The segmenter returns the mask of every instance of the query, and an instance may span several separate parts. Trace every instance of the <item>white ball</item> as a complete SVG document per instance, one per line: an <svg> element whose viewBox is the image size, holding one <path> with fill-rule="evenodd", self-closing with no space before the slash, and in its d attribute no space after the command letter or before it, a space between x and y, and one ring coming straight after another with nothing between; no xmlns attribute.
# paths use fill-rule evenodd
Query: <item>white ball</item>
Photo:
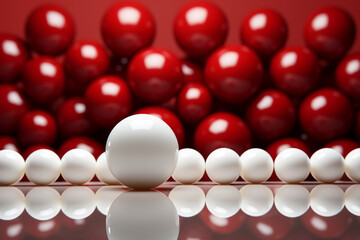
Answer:
<svg viewBox="0 0 360 240"><path fill-rule="evenodd" d="M329 217L334 216L340 212L343 208L345 203L345 198L344 193L341 188L336 185L328 185L318 185L311 190L310 196L311 200L310 205L313 211L319 215L325 217Z"/></svg>
<svg viewBox="0 0 360 240"><path fill-rule="evenodd" d="M0 187L0 220L11 220L15 219L19 216L21 215L25 208L25 197L22 191L15 187Z"/></svg>
<svg viewBox="0 0 360 240"><path fill-rule="evenodd" d="M126 191L123 186L103 186L97 190L95 195L96 199L96 204L97 208L103 215L107 215L110 207L111 205L119 195Z"/></svg>
<svg viewBox="0 0 360 240"><path fill-rule="evenodd" d="M159 186L167 180L172 175L177 163L179 148L175 134L167 124L159 118L151 115L143 114L137 114L124 119L115 126L109 136L106 145L106 156L108 165L114 177L121 183L129 187L136 189L147 189Z"/></svg>
<svg viewBox="0 0 360 240"><path fill-rule="evenodd" d="M311 174L317 181L325 183L332 183L338 180L343 176L344 172L345 165L344 163L344 159L341 154L337 151L333 149L329 148L324 148L317 151L311 156L310 160Z"/></svg>
<svg viewBox="0 0 360 240"><path fill-rule="evenodd" d="M87 187L79 186L75 187L70 187L65 190L61 195L62 211L66 216L72 219L85 219L93 213L96 208L96 203L95 196L94 192Z"/></svg>
<svg viewBox="0 0 360 240"><path fill-rule="evenodd" d="M54 189L50 187L35 187L28 192L26 196L26 210L30 216L40 221L49 220L53 218L60 212L61 208L61 198L59 193Z"/></svg>
<svg viewBox="0 0 360 240"><path fill-rule="evenodd" d="M77 185L81 185L86 183L90 181L94 177L96 168L96 161L92 154L86 150L80 149L72 149L64 154L61 160L61 174L66 181L72 184Z"/></svg>
<svg viewBox="0 0 360 240"><path fill-rule="evenodd" d="M360 148L358 148L353 150L349 153L348 154L345 159L345 172L348 177L353 181L359 183L360 183Z"/></svg>
<svg viewBox="0 0 360 240"><path fill-rule="evenodd" d="M104 151L98 158L96 162L96 175L98 179L102 182L106 184L112 185L119 184L119 182L112 174L107 164L106 155Z"/></svg>
<svg viewBox="0 0 360 240"><path fill-rule="evenodd" d="M242 168L241 171L241 177L246 181L252 183L260 183L264 182L269 179L272 174L273 170L273 161L270 155L265 151L261 149L257 148L253 148L246 151L241 155L240 159Z"/></svg>
<svg viewBox="0 0 360 240"><path fill-rule="evenodd" d="M273 204L273 194L272 192L267 186L263 185L246 185L240 189L241 201L241 208L244 213L250 216L257 217L264 215L272 208Z"/></svg>
<svg viewBox="0 0 360 240"><path fill-rule="evenodd" d="M345 206L349 212L353 214L353 215L360 216L360 185L356 184L349 187L345 192Z"/></svg>
<svg viewBox="0 0 360 240"><path fill-rule="evenodd" d="M275 195L275 199L274 203L278 211L283 215L290 218L294 218L298 217L302 215L307 211L310 206L310 194L308 190L304 187L300 185L284 185L278 189Z"/></svg>
<svg viewBox="0 0 360 240"><path fill-rule="evenodd" d="M40 185L48 185L56 181L60 174L60 159L57 154L50 150L46 149L41 149L35 151L28 156L25 163L25 169L26 175L29 180L35 184Z"/></svg>
<svg viewBox="0 0 360 240"><path fill-rule="evenodd" d="M206 205L208 210L214 215L221 218L228 218L236 214L240 209L240 194L237 188L233 186L213 186L208 192L206 196Z"/></svg>
<svg viewBox="0 0 360 240"><path fill-rule="evenodd" d="M10 185L18 183L23 177L25 172L25 162L22 156L17 152L12 150L6 150L0 150L0 185Z"/></svg>
<svg viewBox="0 0 360 240"><path fill-rule="evenodd" d="M220 148L215 150L207 157L206 164L206 171L209 178L213 181L219 184L230 184L237 180L239 177L241 169L241 164L239 159L239 155L234 151L230 149L226 148Z"/></svg>
<svg viewBox="0 0 360 240"><path fill-rule="evenodd" d="M275 160L274 165L275 172L279 179L285 182L290 183L299 183L305 180L308 176L310 172L310 165L309 158L306 153L299 149L293 148L289 148L280 152L277 156Z"/></svg>
<svg viewBox="0 0 360 240"><path fill-rule="evenodd" d="M173 179L178 182L182 184L192 184L200 180L201 179L205 172L205 161L202 155L197 151L193 149L187 148L179 150L178 159L176 167L172 175Z"/></svg>

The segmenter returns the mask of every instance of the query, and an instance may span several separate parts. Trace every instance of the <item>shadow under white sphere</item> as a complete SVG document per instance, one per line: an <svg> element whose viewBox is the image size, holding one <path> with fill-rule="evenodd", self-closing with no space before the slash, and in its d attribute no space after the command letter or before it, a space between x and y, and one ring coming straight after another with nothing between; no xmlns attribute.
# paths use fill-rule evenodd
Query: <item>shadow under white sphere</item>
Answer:
<svg viewBox="0 0 360 240"><path fill-rule="evenodd" d="M208 192L206 196L206 205L209 211L214 215L221 218L228 218L236 214L240 209L240 194L237 188L233 186L213 186Z"/></svg>
<svg viewBox="0 0 360 240"><path fill-rule="evenodd" d="M318 185L314 188L312 190L310 194L311 200L310 205L313 211L319 215L325 217L329 217L334 216L340 212L343 208L345 203L345 198L343 190L336 185L326 184L324 185Z"/></svg>
<svg viewBox="0 0 360 240"><path fill-rule="evenodd" d="M92 214L96 208L96 204L95 195L93 191L87 187L82 187L70 187L65 190L61 195L62 210L65 215L72 219L82 219L86 218Z"/></svg>
<svg viewBox="0 0 360 240"><path fill-rule="evenodd" d="M201 188L197 186L190 185L186 185L184 186L177 186L171 190L169 194L169 198L175 206L180 217L191 217L196 215L201 212L205 205L205 194Z"/></svg>
<svg viewBox="0 0 360 240"><path fill-rule="evenodd" d="M272 208L273 204L273 194L271 190L267 187L263 185L246 185L240 189L241 199L241 208L244 213L250 216L257 217L264 215Z"/></svg>
<svg viewBox="0 0 360 240"><path fill-rule="evenodd" d="M298 217L302 215L307 211L310 206L310 194L308 190L304 187L300 185L285 185L278 189L275 195L275 200L274 202L277 209L281 214L287 217L292 218Z"/></svg>
<svg viewBox="0 0 360 240"><path fill-rule="evenodd" d="M15 187L0 187L0 219L3 220L12 220L16 218L21 215L25 208L25 197L22 191L21 191Z"/></svg>
<svg viewBox="0 0 360 240"><path fill-rule="evenodd" d="M30 216L38 220L48 220L53 218L60 212L61 208L61 198L59 193L54 189L50 187L34 187L27 193L26 198L26 210Z"/></svg>

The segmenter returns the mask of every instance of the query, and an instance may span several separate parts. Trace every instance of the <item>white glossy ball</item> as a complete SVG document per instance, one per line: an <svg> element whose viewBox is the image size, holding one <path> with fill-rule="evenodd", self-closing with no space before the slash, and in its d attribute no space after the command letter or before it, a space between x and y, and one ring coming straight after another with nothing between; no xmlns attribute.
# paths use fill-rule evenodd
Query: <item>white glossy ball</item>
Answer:
<svg viewBox="0 0 360 240"><path fill-rule="evenodd" d="M25 162L23 158L18 152L11 150L5 149L7 150L0 150L0 185L10 185L18 183L23 177L25 172Z"/></svg>
<svg viewBox="0 0 360 240"><path fill-rule="evenodd" d="M240 195L239 191L236 187L232 186L213 186L208 192L206 196L206 205L208 210L214 215L221 218L228 218L236 214L240 209Z"/></svg>
<svg viewBox="0 0 360 240"><path fill-rule="evenodd" d="M179 216L184 217L192 217L196 215L201 212L205 205L205 194L201 188L197 186L190 185L186 185L184 186L177 186L171 190L169 194L169 198L175 206L177 210Z"/></svg>
<svg viewBox="0 0 360 240"><path fill-rule="evenodd" d="M126 191L123 186L103 186L97 190L95 195L96 199L96 204L97 208L102 214L107 215L110 207L117 197L121 194Z"/></svg>
<svg viewBox="0 0 360 240"><path fill-rule="evenodd" d="M35 187L28 192L26 196L26 210L30 216L40 221L49 220L53 218L60 212L61 208L61 198L59 193L54 189L50 187Z"/></svg>
<svg viewBox="0 0 360 240"><path fill-rule="evenodd" d="M272 208L273 204L273 194L272 192L267 186L263 185L246 185L240 189L241 201L241 208L244 213L250 216L257 217L264 215Z"/></svg>
<svg viewBox="0 0 360 240"><path fill-rule="evenodd" d="M96 208L95 193L87 187L76 186L78 187L70 187L65 190L61 195L62 212L68 217L72 219L85 219L93 213Z"/></svg>
<svg viewBox="0 0 360 240"><path fill-rule="evenodd" d="M273 170L273 161L270 155L265 151L261 149L257 148L253 148L246 151L241 155L240 159L242 167L241 172L241 177L246 181L252 183L260 183L264 182L269 179L272 174Z"/></svg>
<svg viewBox="0 0 360 240"><path fill-rule="evenodd" d="M167 124L160 118L145 114L137 114L124 119L115 126L109 136L106 145L106 156L108 165L114 177L121 183L129 187L136 189L147 189L159 186L171 177L177 163L179 149L177 140L175 134Z"/></svg>
<svg viewBox="0 0 360 240"><path fill-rule="evenodd" d="M302 215L309 209L310 205L310 194L308 190L304 187L300 185L284 185L278 189L275 195L275 200L274 202L277 209L280 213L286 217L294 218L298 217Z"/></svg>
<svg viewBox="0 0 360 240"><path fill-rule="evenodd" d="M179 151L177 164L172 176L174 180L182 184L192 184L200 180L203 176L205 172L205 160L201 154L197 151L193 149L188 148L184 148Z"/></svg>
<svg viewBox="0 0 360 240"><path fill-rule="evenodd" d="M60 174L60 159L56 153L50 150L46 149L41 149L35 151L28 156L25 163L25 172L28 179L35 184L40 185L48 185L56 181Z"/></svg>
<svg viewBox="0 0 360 240"><path fill-rule="evenodd" d="M360 148L359 148L352 150L345 158L345 172L348 177L353 181L359 183L360 183Z"/></svg>
<svg viewBox="0 0 360 240"><path fill-rule="evenodd" d="M337 151L333 149L329 148L324 148L317 151L311 156L310 160L311 174L317 181L325 183L332 183L338 180L343 176L344 172L345 165L343 156Z"/></svg>
<svg viewBox="0 0 360 240"><path fill-rule="evenodd" d="M345 206L349 212L353 214L353 215L360 216L360 185L351 185L345 192Z"/></svg>
<svg viewBox="0 0 360 240"><path fill-rule="evenodd" d="M311 207L314 212L321 216L328 217L334 216L340 212L343 208L345 203L345 198L344 193L342 189L336 185L329 185L318 185L314 188L312 190L310 194L311 201L310 204Z"/></svg>
<svg viewBox="0 0 360 240"><path fill-rule="evenodd" d="M241 164L239 159L239 155L234 151L228 148L220 148L215 150L207 157L206 164L206 172L209 178L213 181L219 184L230 184L237 180L239 177L241 169Z"/></svg>
<svg viewBox="0 0 360 240"><path fill-rule="evenodd" d="M21 215L25 208L25 197L22 191L15 187L0 187L0 220L11 220L15 219L19 216Z"/></svg>
<svg viewBox="0 0 360 240"><path fill-rule="evenodd" d="M81 185L86 183L90 181L94 177L96 169L96 161L92 154L86 150L80 149L72 149L64 154L61 160L61 174L66 181L72 184L77 185Z"/></svg>
<svg viewBox="0 0 360 240"><path fill-rule="evenodd" d="M98 158L96 162L96 175L99 180L104 183L107 184L111 185L120 184L118 180L113 176L107 164L106 155L104 151Z"/></svg>
<svg viewBox="0 0 360 240"><path fill-rule="evenodd" d="M275 172L279 179L285 182L290 183L299 183L305 180L308 176L310 172L310 165L309 158L306 153L299 149L293 148L289 148L280 152L277 156L274 163L274 168Z"/></svg>

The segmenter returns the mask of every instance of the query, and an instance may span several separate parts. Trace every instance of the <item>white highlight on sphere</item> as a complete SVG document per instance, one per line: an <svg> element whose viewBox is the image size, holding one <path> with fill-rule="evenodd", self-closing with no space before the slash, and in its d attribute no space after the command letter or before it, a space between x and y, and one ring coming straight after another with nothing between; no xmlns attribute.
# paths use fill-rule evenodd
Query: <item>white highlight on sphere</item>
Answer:
<svg viewBox="0 0 360 240"><path fill-rule="evenodd" d="M201 154L197 151L193 149L188 148L184 148L179 151L177 164L175 169L172 175L173 179L179 183L184 184L192 184L200 180L203 176L205 172L205 160Z"/></svg>
<svg viewBox="0 0 360 240"><path fill-rule="evenodd" d="M123 187L119 186L103 186L97 190L95 195L96 199L96 204L97 208L103 215L107 215L110 207L117 197L121 194L126 191Z"/></svg>
<svg viewBox="0 0 360 240"><path fill-rule="evenodd" d="M240 159L242 168L241 171L241 177L246 181L252 183L260 183L264 182L269 179L272 174L273 170L273 161L270 155L265 151L261 149L257 148L253 148L246 151L241 155Z"/></svg>
<svg viewBox="0 0 360 240"><path fill-rule="evenodd" d="M72 219L84 219L91 215L94 211L96 207L95 195L93 191L87 187L76 186L74 187L70 187L65 190L61 195L62 212L68 217Z"/></svg>
<svg viewBox="0 0 360 240"><path fill-rule="evenodd" d="M310 172L310 163L309 158L306 153L299 149L293 148L289 148L284 150L279 153L275 160L274 165L275 172L279 179L285 182L290 183L299 183L305 180L308 176Z"/></svg>
<svg viewBox="0 0 360 240"><path fill-rule="evenodd" d="M230 184L237 180L239 177L241 169L241 164L239 159L239 155L234 151L230 149L226 148L220 148L215 150L207 157L206 164L206 170L207 174L211 180L219 184Z"/></svg>
<svg viewBox="0 0 360 240"><path fill-rule="evenodd" d="M25 172L25 162L23 158L18 152L11 150L5 149L7 150L0 150L0 185L10 185L18 183L23 177Z"/></svg>
<svg viewBox="0 0 360 240"><path fill-rule="evenodd" d="M90 181L94 177L96 168L96 161L92 154L86 150L80 149L72 149L65 153L61 160L61 174L66 181L72 184L77 185L81 185L86 183Z"/></svg>
<svg viewBox="0 0 360 240"><path fill-rule="evenodd" d="M236 214L240 209L240 194L237 188L233 186L213 186L208 192L206 196L206 205L208 210L214 215L221 218L228 218Z"/></svg>
<svg viewBox="0 0 360 240"><path fill-rule="evenodd" d="M176 137L170 127L163 121L159 118L148 114L135 114L124 119L115 126L109 135L106 146L106 156L108 165L114 177L121 183L129 187L136 189L147 189L159 186L167 180L172 175L177 163L179 149Z"/></svg>
<svg viewBox="0 0 360 240"><path fill-rule="evenodd" d="M20 190L15 187L0 187L0 220L12 220L17 218L17 217L21 215L25 208L25 198L24 194Z"/></svg>
<svg viewBox="0 0 360 240"><path fill-rule="evenodd" d="M345 167L344 159L341 154L337 151L333 149L329 148L324 148L317 151L311 156L310 160L311 174L317 181L325 183L332 183L338 180L343 176Z"/></svg>
<svg viewBox="0 0 360 240"><path fill-rule="evenodd" d="M60 159L56 153L50 150L46 149L41 149L35 151L28 156L25 163L25 169L26 175L29 180L35 184L40 185L48 185L56 181L60 174Z"/></svg>
<svg viewBox="0 0 360 240"><path fill-rule="evenodd" d="M183 185L181 186L177 186L171 190L169 194L169 198L172 202L176 208L179 216L184 217L192 217L196 215L201 212L205 205L205 194L201 188L197 186L189 185Z"/></svg>
<svg viewBox="0 0 360 240"><path fill-rule="evenodd" d="M28 192L26 196L26 210L30 216L40 221L49 220L53 218L60 212L61 208L61 198L59 193L54 189L50 187L35 187Z"/></svg>
<svg viewBox="0 0 360 240"><path fill-rule="evenodd" d="M272 208L273 204L273 194L271 190L267 187L263 185L246 185L240 189L241 200L241 204L240 204L242 211L246 214L250 216L257 217L264 215Z"/></svg>
<svg viewBox="0 0 360 240"><path fill-rule="evenodd" d="M307 211L310 206L310 194L308 190L304 187L300 185L285 185L278 189L275 195L275 200L274 202L277 209L280 213L286 217L293 218L298 217L302 215Z"/></svg>
<svg viewBox="0 0 360 240"><path fill-rule="evenodd" d="M360 148L359 148L352 150L345 158L345 170L346 176L348 176L351 180L355 182L360 183Z"/></svg>
<svg viewBox="0 0 360 240"><path fill-rule="evenodd" d="M98 158L96 162L96 175L98 179L102 182L106 184L111 185L119 184L118 180L113 176L107 164L106 155L104 151Z"/></svg>
<svg viewBox="0 0 360 240"><path fill-rule="evenodd" d="M349 187L345 192L345 206L349 212L353 214L353 215L360 216L360 185L356 184Z"/></svg>
<svg viewBox="0 0 360 240"><path fill-rule="evenodd" d="M329 217L334 216L340 212L344 208L345 198L344 193L342 189L336 185L330 185L327 184L323 185L318 185L311 190L310 196L311 200L310 205L313 211L319 215L325 217Z"/></svg>

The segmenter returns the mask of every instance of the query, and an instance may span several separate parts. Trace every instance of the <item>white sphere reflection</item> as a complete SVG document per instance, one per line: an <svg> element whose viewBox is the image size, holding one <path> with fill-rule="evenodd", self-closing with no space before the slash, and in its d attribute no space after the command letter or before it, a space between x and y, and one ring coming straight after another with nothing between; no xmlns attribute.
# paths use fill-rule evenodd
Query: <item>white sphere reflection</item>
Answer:
<svg viewBox="0 0 360 240"><path fill-rule="evenodd" d="M50 187L34 187L27 193L26 198L26 210L30 216L38 220L48 220L53 218L60 212L61 206L61 198L59 193L54 189Z"/></svg>
<svg viewBox="0 0 360 240"><path fill-rule="evenodd" d="M329 217L333 216L337 214L344 208L345 198L343 190L339 187L335 185L319 185L312 189L310 194L311 200L310 205L313 211L319 215L325 217Z"/></svg>
<svg viewBox="0 0 360 240"><path fill-rule="evenodd" d="M206 196L206 205L209 211L214 215L221 218L228 218L234 215L239 211L240 207L240 194L238 190L233 186L213 186L208 192Z"/></svg>
<svg viewBox="0 0 360 240"><path fill-rule="evenodd" d="M250 216L256 217L261 216L265 214L272 208L273 202L273 194L271 190L267 187L263 185L246 185L240 189L241 199L241 208L244 213Z"/></svg>
<svg viewBox="0 0 360 240"><path fill-rule="evenodd" d="M346 207L348 211L357 216L360 216L360 185L358 184L357 184L349 187L345 192L345 207Z"/></svg>
<svg viewBox="0 0 360 240"><path fill-rule="evenodd" d="M69 187L63 192L61 196L62 210L64 214L70 218L75 219L83 219L89 216L95 211L96 205L95 195L93 191L87 187Z"/></svg>
<svg viewBox="0 0 360 240"><path fill-rule="evenodd" d="M97 190L95 195L97 208L102 214L107 215L110 207L111 205L119 195L126 191L124 187L118 186L103 186Z"/></svg>
<svg viewBox="0 0 360 240"><path fill-rule="evenodd" d="M298 217L302 215L307 211L310 206L310 194L308 190L304 187L300 185L285 185L278 189L275 195L275 200L274 202L277 209L281 214L287 217L292 218Z"/></svg>
<svg viewBox="0 0 360 240"><path fill-rule="evenodd" d="M23 193L18 189L14 187L0 187L0 219L3 220L12 220L16 218L21 215L25 208L25 197Z"/></svg>
<svg viewBox="0 0 360 240"><path fill-rule="evenodd" d="M205 194L201 188L197 186L190 185L186 185L184 186L177 186L170 191L169 196L170 199L175 206L180 217L191 217L196 215L201 212L205 205Z"/></svg>

